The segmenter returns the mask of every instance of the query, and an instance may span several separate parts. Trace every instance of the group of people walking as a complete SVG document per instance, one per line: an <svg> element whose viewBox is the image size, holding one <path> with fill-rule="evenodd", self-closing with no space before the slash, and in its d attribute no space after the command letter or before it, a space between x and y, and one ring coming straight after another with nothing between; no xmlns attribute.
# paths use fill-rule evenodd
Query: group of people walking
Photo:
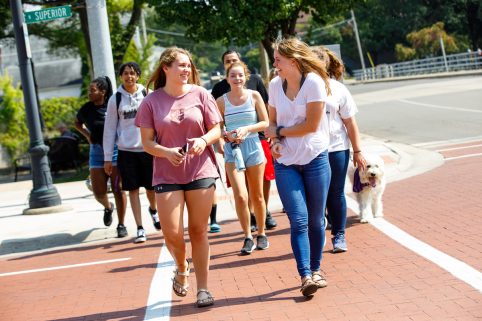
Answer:
<svg viewBox="0 0 482 321"><path fill-rule="evenodd" d="M77 116L76 126L91 144L89 163L95 199L104 206L104 224L111 225L114 205L107 200L106 181L110 177L119 219L118 237L126 236L124 222L127 190L138 229L136 242L146 241L146 235L142 223L138 188L145 187L154 226L158 229L162 228L166 245L176 264L172 287L174 293L182 297L188 294L190 266L184 235L184 207L188 209L188 231L197 283L197 307L212 306L214 299L208 288L210 254L207 227L210 219L210 232L220 231L216 218L215 186L220 175L215 156L216 151L224 156L226 175L233 190L236 211L244 236L241 255L249 255L254 249L263 250L270 248L266 230L278 225L267 208L271 180L275 177L279 195L290 222L291 244L301 282L301 293L309 297L328 283L320 271L325 235L325 215L331 223L333 252L347 251L345 236L346 204L343 188L350 155L350 141L353 148L354 166L365 167L358 130L354 116L358 110L345 86L336 80L343 73L343 64L326 47L313 50L300 40L291 38L277 41L274 54L277 75L270 81L268 93L258 76L250 77L249 70L236 51L227 51L222 57L226 73L226 78L209 92L201 86L198 72L189 52L177 47L167 48L161 55L158 66L145 86L154 90L149 93L137 82L141 73L136 63L123 64L119 73L122 83L114 96L107 77L96 78L89 87L89 102L81 108ZM256 230L256 244L253 234Z"/></svg>

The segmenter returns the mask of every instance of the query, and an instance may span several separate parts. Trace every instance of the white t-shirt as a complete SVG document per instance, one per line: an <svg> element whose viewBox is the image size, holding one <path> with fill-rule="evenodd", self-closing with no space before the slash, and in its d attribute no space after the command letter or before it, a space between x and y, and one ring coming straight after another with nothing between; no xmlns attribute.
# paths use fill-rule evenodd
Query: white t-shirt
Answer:
<svg viewBox="0 0 482 321"><path fill-rule="evenodd" d="M327 97L325 109L329 127L330 141L329 152L332 152L346 150L350 148L350 142L347 133L346 128L343 123L342 119L347 119L353 117L358 111L357 107L348 89L341 83L331 78L329 84L330 82L331 95Z"/></svg>
<svg viewBox="0 0 482 321"><path fill-rule="evenodd" d="M306 107L307 103L316 102L322 102L326 101L327 95L324 82L321 77L314 73L308 73L304 82L297 95L292 102L285 94L282 87L282 81L280 77L276 77L269 83L269 100L268 104L276 109L277 121L278 126L290 127L301 123L306 120ZM329 143L328 123L324 113L317 132L298 137L286 137L281 140L282 147L281 156L276 161L285 165L306 165L322 152L328 149Z"/></svg>

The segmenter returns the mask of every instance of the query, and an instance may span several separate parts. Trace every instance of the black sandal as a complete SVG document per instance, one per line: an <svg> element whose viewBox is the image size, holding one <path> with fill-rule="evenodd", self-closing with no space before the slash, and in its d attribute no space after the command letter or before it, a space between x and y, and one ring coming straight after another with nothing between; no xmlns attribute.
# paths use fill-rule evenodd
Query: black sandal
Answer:
<svg viewBox="0 0 482 321"><path fill-rule="evenodd" d="M198 308L210 306L214 304L214 299L210 292L206 289L199 289L197 292L197 299L196 304ZM201 294L201 299L200 297Z"/></svg>

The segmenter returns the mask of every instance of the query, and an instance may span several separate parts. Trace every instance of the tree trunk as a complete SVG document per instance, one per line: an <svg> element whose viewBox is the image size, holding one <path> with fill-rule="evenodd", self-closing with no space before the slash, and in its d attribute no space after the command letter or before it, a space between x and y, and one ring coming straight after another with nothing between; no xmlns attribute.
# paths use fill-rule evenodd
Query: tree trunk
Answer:
<svg viewBox="0 0 482 321"><path fill-rule="evenodd" d="M135 32L136 28L139 24L141 16L143 6L146 0L135 0L133 6L132 13L129 22L124 31L122 35L120 43L113 44L114 50L113 54L114 60L115 70L118 71L123 61L126 51Z"/></svg>

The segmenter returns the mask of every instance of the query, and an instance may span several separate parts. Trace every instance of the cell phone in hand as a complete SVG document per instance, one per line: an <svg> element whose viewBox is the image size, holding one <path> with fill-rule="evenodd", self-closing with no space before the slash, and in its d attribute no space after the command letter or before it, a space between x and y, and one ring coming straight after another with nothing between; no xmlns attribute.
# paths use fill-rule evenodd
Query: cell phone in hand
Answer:
<svg viewBox="0 0 482 321"><path fill-rule="evenodd" d="M189 149L189 146L187 142L180 150L180 153L184 155L185 154L186 154Z"/></svg>

